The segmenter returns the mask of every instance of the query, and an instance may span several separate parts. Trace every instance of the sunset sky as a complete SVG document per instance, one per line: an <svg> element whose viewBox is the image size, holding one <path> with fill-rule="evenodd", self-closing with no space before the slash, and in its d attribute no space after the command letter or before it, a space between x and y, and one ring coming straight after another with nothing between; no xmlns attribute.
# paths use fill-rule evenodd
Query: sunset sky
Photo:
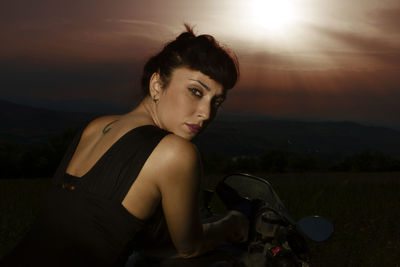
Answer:
<svg viewBox="0 0 400 267"><path fill-rule="evenodd" d="M16 0L0 2L0 27L1 39L0 62L0 98L43 107L75 111L90 111L128 109L138 96L138 81L143 63L150 56L160 50L165 42L170 40L183 31L185 22L195 26L195 32L199 34L205 33L214 35L220 42L237 53L241 68L241 80L228 97L223 110L258 113L273 117L286 118L358 121L400 128L400 1L396 0L257 0L205 0L199 1L163 0L78 0Z"/></svg>

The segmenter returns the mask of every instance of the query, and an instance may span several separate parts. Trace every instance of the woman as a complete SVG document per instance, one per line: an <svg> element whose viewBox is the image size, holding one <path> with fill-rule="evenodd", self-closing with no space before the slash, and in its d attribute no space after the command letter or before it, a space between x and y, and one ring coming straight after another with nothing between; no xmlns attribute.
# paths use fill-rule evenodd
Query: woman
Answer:
<svg viewBox="0 0 400 267"><path fill-rule="evenodd" d="M5 261L12 266L46 265L59 266L98 266L123 265L133 249L156 245L151 243L158 239L165 219L172 242L180 256L186 258L194 257L214 248L224 240L239 242L247 240L248 220L241 212L231 211L219 221L201 225L198 202L201 174L201 165L197 150L190 140L206 128L215 116L218 108L225 99L227 91L235 85L238 75L237 61L209 35L195 36L191 28L186 25L186 31L164 47L162 51L150 59L145 66L142 81L142 88L146 95L137 108L124 115L102 117L94 120L75 137L54 177L54 185L50 191L34 225L23 240Z"/></svg>

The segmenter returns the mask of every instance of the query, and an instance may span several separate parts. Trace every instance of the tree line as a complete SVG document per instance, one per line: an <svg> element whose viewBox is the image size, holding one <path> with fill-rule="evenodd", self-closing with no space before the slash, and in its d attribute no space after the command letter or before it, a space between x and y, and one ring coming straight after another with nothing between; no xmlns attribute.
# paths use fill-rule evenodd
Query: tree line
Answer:
<svg viewBox="0 0 400 267"><path fill-rule="evenodd" d="M238 156L230 157L213 154L211 155L203 155L203 162L205 171L209 173L218 172L224 173L241 172L255 172L259 171L275 173L302 172L383 172L400 171L400 159L383 153L375 149L365 149L365 150L343 157L332 155L331 156L315 154L301 154L279 150L266 151L257 155Z"/></svg>
<svg viewBox="0 0 400 267"><path fill-rule="evenodd" d="M4 142L0 144L0 167L1 173L0 178L37 178L52 177L56 170L67 148L77 131L75 128L70 128L58 134L50 135L45 142L38 144L19 144L11 142Z"/></svg>
<svg viewBox="0 0 400 267"><path fill-rule="evenodd" d="M202 157L205 173L258 172L256 171L275 172L361 172L371 172L400 171L400 159L383 153L374 149L368 149L342 158L333 155L329 156L316 154L298 154L291 152L280 150L275 150L265 151L256 155L241 155L237 156L217 154L211 154L203 153ZM0 144L0 166L1 174L0 178L37 178L52 177L66 150L77 130L72 128L48 137L47 141L40 144L23 145L14 143L6 142Z"/></svg>

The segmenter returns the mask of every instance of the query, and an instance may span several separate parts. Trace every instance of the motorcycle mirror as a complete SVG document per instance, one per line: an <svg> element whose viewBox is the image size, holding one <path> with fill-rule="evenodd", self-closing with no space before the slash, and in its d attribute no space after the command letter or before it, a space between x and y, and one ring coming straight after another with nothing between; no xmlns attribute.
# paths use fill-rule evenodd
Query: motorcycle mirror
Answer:
<svg viewBox="0 0 400 267"><path fill-rule="evenodd" d="M291 217L287 211L284 205L270 183L266 179L251 175L243 173L238 173L236 174L232 174L225 177L222 182L229 186L233 189L242 197L251 200L257 199L261 200L270 205L270 207L283 216L292 224L295 224L295 222Z"/></svg>
<svg viewBox="0 0 400 267"><path fill-rule="evenodd" d="M334 230L334 227L332 223L328 220L324 218L317 216L311 216L303 218L298 222L298 226L303 233L312 240L317 242L321 242L327 240L332 234Z"/></svg>

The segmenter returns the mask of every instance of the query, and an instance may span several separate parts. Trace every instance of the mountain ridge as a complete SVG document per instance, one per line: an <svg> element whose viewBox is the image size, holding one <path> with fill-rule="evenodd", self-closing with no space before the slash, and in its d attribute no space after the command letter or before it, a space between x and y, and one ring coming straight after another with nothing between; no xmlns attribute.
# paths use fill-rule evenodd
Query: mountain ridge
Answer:
<svg viewBox="0 0 400 267"><path fill-rule="evenodd" d="M343 156L367 149L376 149L393 156L400 156L400 131L385 127L369 126L354 122L344 121L340 122L328 121L319 121L315 122L285 119L276 119L259 115L237 114L222 114L207 130L193 141L202 153L224 154L233 156L242 155L255 155L270 150L284 150L296 153L308 153L317 154L322 156L333 155ZM0 142L12 142L22 144L27 144L44 142L49 135L58 133L66 129L82 126L99 115L86 113L57 111L18 104L0 99Z"/></svg>

